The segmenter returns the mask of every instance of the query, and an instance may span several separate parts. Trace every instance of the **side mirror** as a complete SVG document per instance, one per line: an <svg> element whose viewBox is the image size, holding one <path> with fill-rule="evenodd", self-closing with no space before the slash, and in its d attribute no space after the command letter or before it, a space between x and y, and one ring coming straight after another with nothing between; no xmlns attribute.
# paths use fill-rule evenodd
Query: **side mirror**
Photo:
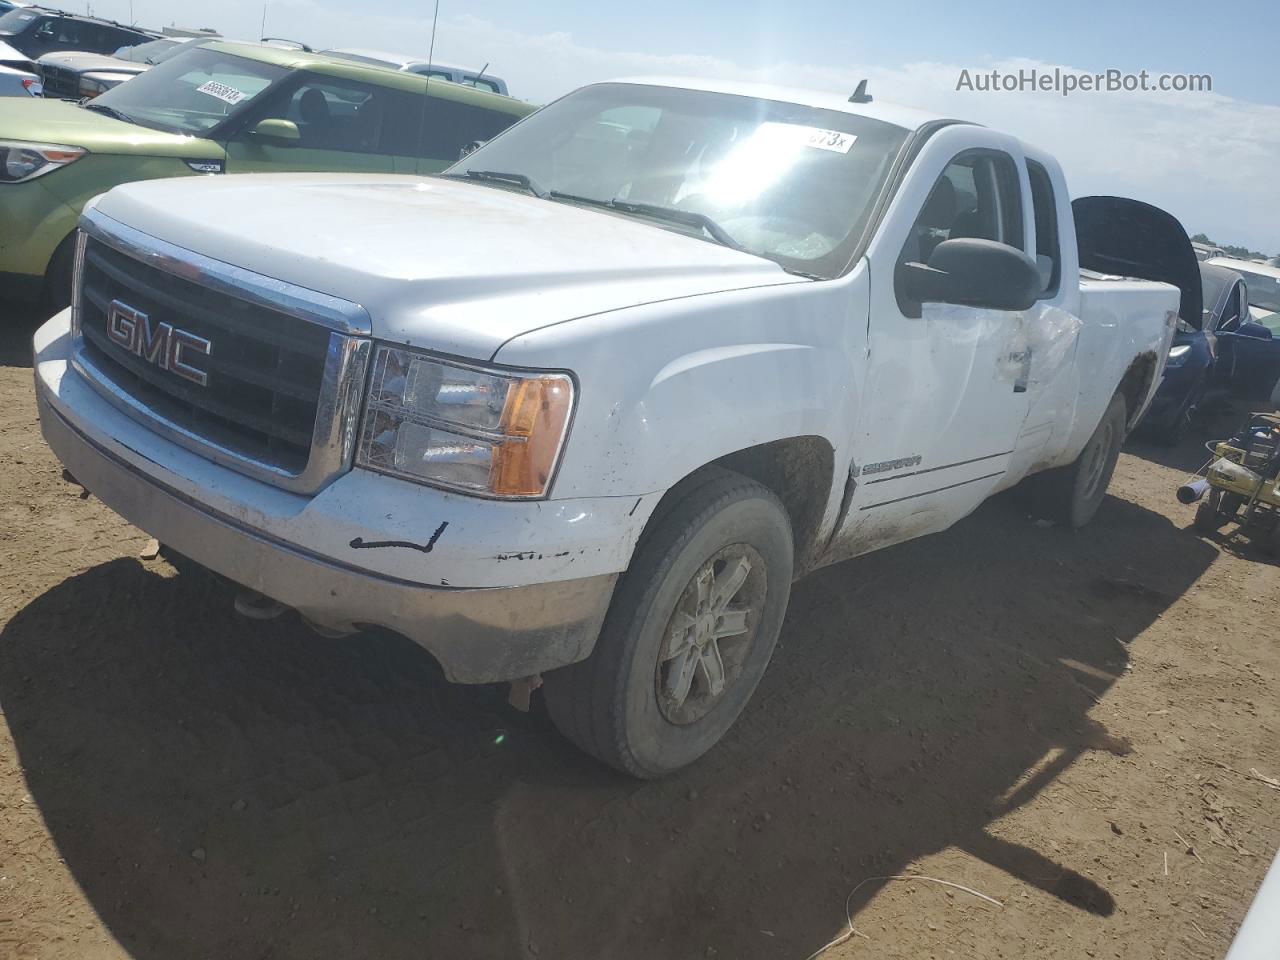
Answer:
<svg viewBox="0 0 1280 960"><path fill-rule="evenodd" d="M298 127L293 121L279 118L267 118L262 120L253 128L252 133L254 137L283 143L295 143L301 140L301 135Z"/></svg>
<svg viewBox="0 0 1280 960"><path fill-rule="evenodd" d="M487 140L473 140L463 146L460 151L459 160L463 159L487 143Z"/></svg>
<svg viewBox="0 0 1280 960"><path fill-rule="evenodd" d="M1021 250L990 240L971 238L958 238L940 243L934 250L927 265L916 262L901 263L897 280L902 299L916 303L937 302L999 310L1018 311L1030 309L1044 288L1041 272L1035 261Z"/></svg>
<svg viewBox="0 0 1280 960"><path fill-rule="evenodd" d="M1273 340L1273 334L1271 330L1263 324L1251 321L1247 321L1240 324L1236 332L1239 336L1247 338L1263 340Z"/></svg>

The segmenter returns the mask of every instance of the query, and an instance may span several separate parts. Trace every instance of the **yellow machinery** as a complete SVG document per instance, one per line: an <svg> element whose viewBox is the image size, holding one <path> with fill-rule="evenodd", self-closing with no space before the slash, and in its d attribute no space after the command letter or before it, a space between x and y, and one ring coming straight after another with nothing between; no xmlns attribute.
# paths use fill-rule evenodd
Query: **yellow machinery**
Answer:
<svg viewBox="0 0 1280 960"><path fill-rule="evenodd" d="M1201 501L1195 516L1195 528L1203 534L1216 532L1229 522L1235 522L1266 542L1274 554L1280 554L1280 413L1256 413L1251 415L1245 426L1230 438L1210 445L1215 458L1208 464L1203 478L1196 478L1178 489L1178 499L1185 503Z"/></svg>

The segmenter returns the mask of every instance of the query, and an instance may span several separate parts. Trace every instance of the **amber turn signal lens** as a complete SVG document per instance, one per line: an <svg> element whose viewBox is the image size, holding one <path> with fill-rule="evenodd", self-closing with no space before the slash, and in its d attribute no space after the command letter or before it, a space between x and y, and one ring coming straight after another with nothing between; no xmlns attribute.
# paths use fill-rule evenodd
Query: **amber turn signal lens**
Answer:
<svg viewBox="0 0 1280 960"><path fill-rule="evenodd" d="M499 444L493 464L491 485L494 495L520 497L539 496L546 492L553 473L572 407L572 383L565 375L548 375L521 380L509 394L502 418L502 432L508 437Z"/></svg>

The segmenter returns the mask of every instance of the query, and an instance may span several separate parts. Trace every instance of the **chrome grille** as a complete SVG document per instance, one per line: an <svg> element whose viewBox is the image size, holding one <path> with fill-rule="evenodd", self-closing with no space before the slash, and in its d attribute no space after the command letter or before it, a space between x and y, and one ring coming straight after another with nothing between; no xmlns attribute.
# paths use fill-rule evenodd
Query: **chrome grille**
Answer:
<svg viewBox="0 0 1280 960"><path fill-rule="evenodd" d="M232 450L295 473L303 469L309 456L329 337L324 328L210 291L133 259L89 237L82 273L81 329L87 354L120 388L171 420ZM107 338L109 304L118 300L146 314L153 323L167 323L211 341L211 354L199 360L209 375L206 387L197 385L128 352Z"/></svg>
<svg viewBox="0 0 1280 960"><path fill-rule="evenodd" d="M77 260L75 311L77 369L122 410L186 446L241 471L298 492L314 492L349 466L371 341L334 330L354 326L339 318L344 311L353 320L367 319L360 307L232 267L152 238L91 211L81 221L85 234ZM202 385L131 351L107 334L112 303L143 315L153 331L163 324L209 342L209 352L196 358L208 381ZM315 302L314 320L307 311L307 300Z"/></svg>
<svg viewBox="0 0 1280 960"><path fill-rule="evenodd" d="M40 64L39 68L46 98L78 98L80 73L72 69Z"/></svg>

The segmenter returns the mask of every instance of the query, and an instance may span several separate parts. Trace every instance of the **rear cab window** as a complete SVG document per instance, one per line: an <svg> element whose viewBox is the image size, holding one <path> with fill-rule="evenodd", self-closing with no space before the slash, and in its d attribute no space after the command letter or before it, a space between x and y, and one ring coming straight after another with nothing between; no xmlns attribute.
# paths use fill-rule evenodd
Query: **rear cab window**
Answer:
<svg viewBox="0 0 1280 960"><path fill-rule="evenodd" d="M1027 160L1027 168L1030 184L1036 240L1035 258L1045 284L1040 299L1050 299L1058 293L1061 281L1061 257L1056 199L1050 175L1043 165L1033 160Z"/></svg>

